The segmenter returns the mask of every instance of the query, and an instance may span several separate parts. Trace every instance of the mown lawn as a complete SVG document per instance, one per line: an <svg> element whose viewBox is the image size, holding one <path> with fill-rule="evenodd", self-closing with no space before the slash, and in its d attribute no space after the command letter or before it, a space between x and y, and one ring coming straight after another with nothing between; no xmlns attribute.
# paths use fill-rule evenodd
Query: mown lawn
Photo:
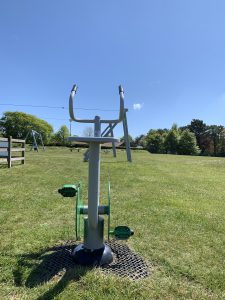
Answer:
<svg viewBox="0 0 225 300"><path fill-rule="evenodd" d="M14 166L11 170L0 165L0 228L1 232L0 247L0 299L151 299L225 299L225 158L196 157L164 155L152 155L144 151L133 153L133 163L126 162L125 152L121 151L115 160L110 153L102 153L101 175L103 196L105 199L108 177L110 176L111 192L112 225L128 225L134 229L135 234L127 243L131 249L142 256L151 266L151 276L147 279L134 282L130 280L103 274L97 269L72 271L66 277L57 277L44 284L28 286L27 281L40 263L40 254L44 254L46 249L67 240L74 240L74 205L73 200L60 197L56 190L65 183L71 183L82 180L84 185L84 198L87 192L87 177L88 165L82 161L82 152L71 152L65 148L47 148L46 152L28 152L25 166Z"/></svg>

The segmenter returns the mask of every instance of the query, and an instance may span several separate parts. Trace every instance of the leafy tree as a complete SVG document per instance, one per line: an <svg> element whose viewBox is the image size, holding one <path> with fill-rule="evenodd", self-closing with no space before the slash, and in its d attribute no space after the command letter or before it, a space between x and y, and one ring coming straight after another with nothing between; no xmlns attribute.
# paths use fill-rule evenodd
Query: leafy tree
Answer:
<svg viewBox="0 0 225 300"><path fill-rule="evenodd" d="M175 123L174 122L171 128L172 131L174 131L178 132L179 128L178 130L178 125Z"/></svg>
<svg viewBox="0 0 225 300"><path fill-rule="evenodd" d="M129 141L131 146L136 146L134 145L134 141L132 137L132 135L131 137L128 133L128 139ZM125 142L125 140L124 136L120 138L121 142Z"/></svg>
<svg viewBox="0 0 225 300"><path fill-rule="evenodd" d="M201 120L197 119L193 119L190 124L190 125L187 126L188 129L195 134L197 142L197 145L201 148L199 149L203 149L204 145L203 146L201 142L202 140L201 138L207 129L207 125Z"/></svg>
<svg viewBox="0 0 225 300"><path fill-rule="evenodd" d="M159 132L156 130L150 130L147 135L145 139L146 143L146 147L149 152L154 153L163 153L164 151L164 134Z"/></svg>
<svg viewBox="0 0 225 300"><path fill-rule="evenodd" d="M56 134L55 134L53 139L58 143L62 145L66 145L68 142L67 143L67 139L69 136L69 130L66 125L62 125Z"/></svg>
<svg viewBox="0 0 225 300"><path fill-rule="evenodd" d="M200 150L197 144L196 138L194 133L193 133L188 130L184 130L181 134L179 141L178 148L178 152L179 154L188 155L195 155L199 154Z"/></svg>
<svg viewBox="0 0 225 300"><path fill-rule="evenodd" d="M167 134L165 138L164 145L166 153L175 154L178 152L179 138L179 132L178 128L176 124L174 124Z"/></svg>
<svg viewBox="0 0 225 300"><path fill-rule="evenodd" d="M221 124L220 126L214 125L210 125L212 126L208 126L206 132L205 130L204 136L209 137L211 140L213 144L213 154L217 156L220 151L220 144L223 140L225 133L225 129Z"/></svg>
<svg viewBox="0 0 225 300"><path fill-rule="evenodd" d="M145 135L142 134L138 136L134 139L134 146L136 147L141 146L139 147L144 147L146 146L145 137L146 139Z"/></svg>
<svg viewBox="0 0 225 300"><path fill-rule="evenodd" d="M179 131L182 132L186 130L189 130L188 126L181 126L180 128L179 126Z"/></svg>
<svg viewBox="0 0 225 300"><path fill-rule="evenodd" d="M29 131L34 130L38 132L42 135L43 141L45 144L49 142L50 137L53 132L53 128L50 124L45 121L40 119L35 116L21 112L5 112L0 120L0 131L2 131L5 137L10 136L14 138L22 139L26 139L25 138ZM32 142L32 138L29 136L27 140L27 142Z"/></svg>
<svg viewBox="0 0 225 300"><path fill-rule="evenodd" d="M218 154L219 156L223 156L224 158L225 154L225 135L221 135L220 138L219 145Z"/></svg>

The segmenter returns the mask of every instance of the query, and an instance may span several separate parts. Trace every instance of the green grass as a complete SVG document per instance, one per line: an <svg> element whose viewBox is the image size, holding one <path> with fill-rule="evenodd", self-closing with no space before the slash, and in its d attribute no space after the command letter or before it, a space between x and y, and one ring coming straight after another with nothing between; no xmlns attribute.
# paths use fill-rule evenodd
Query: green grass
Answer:
<svg viewBox="0 0 225 300"><path fill-rule="evenodd" d="M109 154L102 153L101 180L102 198L106 199L107 180L110 173L111 193L112 225L127 225L134 229L135 235L127 242L129 247L142 256L151 264L151 277L136 282L102 274L99 270L80 269L75 272L71 271L62 278L54 278L45 284L28 287L26 283L28 279L40 263L38 253L44 253L45 249L65 240L74 239L74 221L73 200L61 197L56 191L65 183L72 183L82 180L84 185L84 198L87 193L87 179L88 165L82 162L82 153L72 152L64 148L47 148L46 152L33 153L28 151L26 165L14 167L10 169L0 166L0 230L1 234L0 245L0 299L151 299L225 299L225 158L218 158L162 155L151 155L145 151L133 153L133 163L126 163L125 152L119 152L116 160Z"/></svg>

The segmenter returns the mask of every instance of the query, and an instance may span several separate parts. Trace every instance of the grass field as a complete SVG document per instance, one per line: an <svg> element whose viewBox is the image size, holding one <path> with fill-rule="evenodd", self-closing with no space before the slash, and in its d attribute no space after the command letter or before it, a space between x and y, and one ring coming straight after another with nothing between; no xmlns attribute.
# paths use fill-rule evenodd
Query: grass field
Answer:
<svg viewBox="0 0 225 300"><path fill-rule="evenodd" d="M225 299L225 158L198 157L163 155L152 155L144 151L133 153L133 163L126 163L125 152L119 152L116 160L110 154L102 153L101 177L102 197L105 198L107 187L107 180L110 173L111 193L112 225L127 225L134 229L135 234L127 243L130 248L143 257L151 266L151 276L146 279L134 282L130 280L102 274L98 269L88 270L83 268L75 272L71 271L65 279L54 278L45 284L28 286L27 280L40 262L40 256L44 254L46 249L63 241L74 239L74 223L73 200L60 197L56 190L65 183L71 183L82 180L84 184L84 198L87 193L87 164L82 162L82 152L71 152L65 148L47 148L46 152L33 153L28 151L25 166L14 166L11 170L0 165L0 227L1 231L0 250L0 299L126 299Z"/></svg>

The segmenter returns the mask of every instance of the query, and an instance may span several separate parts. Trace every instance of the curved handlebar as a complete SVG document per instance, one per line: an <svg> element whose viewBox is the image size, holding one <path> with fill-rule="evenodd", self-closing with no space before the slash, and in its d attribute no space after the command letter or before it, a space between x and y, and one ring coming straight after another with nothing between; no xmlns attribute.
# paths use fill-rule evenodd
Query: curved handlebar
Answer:
<svg viewBox="0 0 225 300"><path fill-rule="evenodd" d="M75 117L74 113L73 102L75 95L77 91L77 86L75 85L73 85L70 95L69 102L69 112L71 120L78 122L87 123L95 123L95 119L79 119ZM114 120L101 120L100 118L100 123L118 123L122 121L124 117L124 91L121 85L119 86L120 102L120 107L119 118Z"/></svg>
<svg viewBox="0 0 225 300"><path fill-rule="evenodd" d="M77 88L76 84L75 83L72 88L71 92L75 92L76 94Z"/></svg>

